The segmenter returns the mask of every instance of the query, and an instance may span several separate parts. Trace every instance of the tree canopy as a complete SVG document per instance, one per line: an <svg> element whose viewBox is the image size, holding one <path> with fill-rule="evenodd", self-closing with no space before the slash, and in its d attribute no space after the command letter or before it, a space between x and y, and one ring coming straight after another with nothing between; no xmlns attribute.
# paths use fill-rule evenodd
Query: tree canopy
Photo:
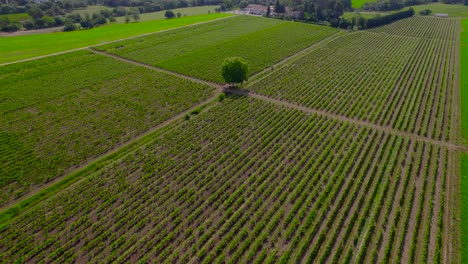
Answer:
<svg viewBox="0 0 468 264"><path fill-rule="evenodd" d="M248 75L249 73L248 66L247 62L243 59L239 57L233 57L225 59L222 65L222 75L225 81L232 84L241 83L248 80Z"/></svg>
<svg viewBox="0 0 468 264"><path fill-rule="evenodd" d="M165 17L168 18L174 18L175 16L174 12L170 10L167 10L165 13Z"/></svg>

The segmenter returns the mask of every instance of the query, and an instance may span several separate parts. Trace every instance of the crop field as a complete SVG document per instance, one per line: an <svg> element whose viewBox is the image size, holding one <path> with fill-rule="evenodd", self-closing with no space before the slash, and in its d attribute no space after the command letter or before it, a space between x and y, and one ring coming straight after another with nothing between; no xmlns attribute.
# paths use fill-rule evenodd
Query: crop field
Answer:
<svg viewBox="0 0 468 264"><path fill-rule="evenodd" d="M35 263L44 260L58 262L102 260L117 263L151 260L157 263L169 261L210 263L215 262L278 262L351 261L360 263L374 261L390 263L427 262L441 263L443 251L446 180L448 176L447 163L450 154L447 148L393 135L315 115L308 115L300 111L245 97L231 97L198 117L184 122L94 174L86 176L82 181L20 217L0 231L1 256L5 261L19 260Z"/></svg>
<svg viewBox="0 0 468 264"><path fill-rule="evenodd" d="M11 263L407 263L463 263L467 260L468 146L462 138L466 115L466 39L458 18L414 17L368 31L340 32L328 27L248 16L234 16L225 19L94 47L87 49L0 67L0 262ZM237 89L221 86L220 66L225 57L240 56L248 61L252 79Z"/></svg>
<svg viewBox="0 0 468 264"><path fill-rule="evenodd" d="M247 16L239 16L197 27L148 36L97 47L96 49L114 54L119 56L153 65L176 72L219 83L223 82L221 75L220 66L225 58L233 56L243 57L249 64L249 71L253 74L337 32L337 30L327 27Z"/></svg>
<svg viewBox="0 0 468 264"><path fill-rule="evenodd" d="M367 32L352 33L337 39L315 50L302 58L287 65L263 79L250 84L247 88L261 94L323 111L354 118L440 140L451 140L452 93L455 86L459 44L458 45L459 20L453 19L442 20L434 18L413 18L375 29L379 33Z"/></svg>
<svg viewBox="0 0 468 264"><path fill-rule="evenodd" d="M125 63L87 51L81 51L29 62L0 67L0 147L0 205L17 198L32 188L39 187L65 172L68 168L82 164L89 159L127 141L175 115L203 101L213 94L213 88Z"/></svg>
<svg viewBox="0 0 468 264"><path fill-rule="evenodd" d="M170 29L227 17L231 15L219 13L185 17L167 20L158 20L135 23L106 25L88 30L82 30L70 32L64 32L40 34L0 38L0 63L5 63L42 56L46 55L108 42L139 35Z"/></svg>

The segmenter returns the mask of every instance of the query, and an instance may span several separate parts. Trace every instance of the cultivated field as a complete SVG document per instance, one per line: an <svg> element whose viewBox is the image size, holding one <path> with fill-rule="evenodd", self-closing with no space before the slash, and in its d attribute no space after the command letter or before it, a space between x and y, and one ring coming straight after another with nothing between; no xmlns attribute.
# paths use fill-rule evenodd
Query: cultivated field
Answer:
<svg viewBox="0 0 468 264"><path fill-rule="evenodd" d="M0 68L0 158L0 172L4 194L0 211L0 259L5 262L34 263L44 262L169 263L460 263L460 225L460 181L466 187L466 162L460 174L460 153L467 150L460 140L460 95L459 91L460 23L459 19L412 18L366 32L340 33L330 28L256 17L241 16L97 47L92 50L75 52ZM227 90L227 97L213 97L221 92L221 85L202 81L221 82L219 69L223 59L234 55L244 57L255 74L241 90ZM32 196L12 200L29 190ZM160 128L135 138L159 124ZM56 184L46 183L60 176Z"/></svg>
<svg viewBox="0 0 468 264"><path fill-rule="evenodd" d="M455 19L442 20L433 18L411 18L367 32L352 33L337 39L311 52L302 58L287 65L263 79L249 84L247 88L258 93L327 112L354 118L440 140L451 140L452 95L457 76L458 44L459 21Z"/></svg>
<svg viewBox="0 0 468 264"><path fill-rule="evenodd" d="M65 172L71 167L76 166L127 141L200 102L205 100L214 92L213 88L125 63L87 51L86 50L29 62L0 67L0 165L0 205L19 197L32 188L37 188Z"/></svg>
<svg viewBox="0 0 468 264"><path fill-rule="evenodd" d="M202 79L218 82L222 82L220 66L226 57L237 56L243 57L249 64L250 73L255 73L286 57L291 55L337 32L337 30L331 28L298 23L247 16L239 16L204 25L155 35L148 36L97 47L96 49L108 52L120 56L183 74L192 76Z"/></svg>
<svg viewBox="0 0 468 264"><path fill-rule="evenodd" d="M116 161L97 173L90 175L47 202L18 218L0 232L3 260L21 259L36 262L42 260L61 262L99 260L126 263L138 259L159 262L169 261L210 263L219 261L236 262L352 261L360 263L375 260L388 263L422 261L441 262L443 251L445 194L449 153L445 147L433 145L314 115L254 99L233 97L194 119L184 122L153 141Z"/></svg>
<svg viewBox="0 0 468 264"><path fill-rule="evenodd" d="M46 55L89 46L125 38L179 27L204 22L229 16L228 14L215 13L205 15L193 16L167 20L157 20L144 22L124 24L114 24L86 30L31 35L10 37L1 38L0 45L0 63L4 63Z"/></svg>

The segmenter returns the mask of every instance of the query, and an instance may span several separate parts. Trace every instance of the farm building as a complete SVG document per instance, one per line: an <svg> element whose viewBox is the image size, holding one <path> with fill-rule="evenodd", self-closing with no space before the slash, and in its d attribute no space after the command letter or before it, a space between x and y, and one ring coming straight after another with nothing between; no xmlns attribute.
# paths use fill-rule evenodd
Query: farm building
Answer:
<svg viewBox="0 0 468 264"><path fill-rule="evenodd" d="M266 15L267 11L267 6L255 4L249 4L244 10L247 14L256 15ZM269 7L270 9L271 14L273 14L273 7Z"/></svg>
<svg viewBox="0 0 468 264"><path fill-rule="evenodd" d="M448 14L438 13L437 13L433 16L437 17L441 17L445 18L449 16Z"/></svg>

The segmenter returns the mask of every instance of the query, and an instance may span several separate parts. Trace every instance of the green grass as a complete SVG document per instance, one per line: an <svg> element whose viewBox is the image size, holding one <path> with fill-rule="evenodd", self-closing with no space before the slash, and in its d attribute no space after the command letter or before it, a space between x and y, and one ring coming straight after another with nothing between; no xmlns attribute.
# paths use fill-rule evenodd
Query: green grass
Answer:
<svg viewBox="0 0 468 264"><path fill-rule="evenodd" d="M462 20L462 25L463 31L461 35L461 74L460 78L461 82L460 86L461 92L461 130L464 143L466 143L468 138L468 65L468 20ZM468 154L464 153L461 157L461 173L460 182L461 204L461 250L462 248L461 257L461 263L468 263Z"/></svg>
<svg viewBox="0 0 468 264"><path fill-rule="evenodd" d="M450 4L436 3L432 3L434 4L412 6L412 7L415 11L416 15L418 15L420 10L428 9L432 11L433 15L435 13L445 13L449 15L449 17L461 17L468 18L468 6L464 6L460 4Z"/></svg>
<svg viewBox="0 0 468 264"><path fill-rule="evenodd" d="M296 52L338 31L329 27L247 16L239 16L231 19L203 25L195 28L179 30L163 34L143 37L102 46L98 48L121 56L164 68L169 70L203 79L222 83L221 72L221 64L225 58L236 56L243 57L249 64L250 73L255 73Z"/></svg>
<svg viewBox="0 0 468 264"><path fill-rule="evenodd" d="M461 65L460 78L461 84L460 82L461 102L461 133L465 143L467 143L468 139L468 20L462 20L462 25L463 31L461 35L461 56L460 61Z"/></svg>
<svg viewBox="0 0 468 264"><path fill-rule="evenodd" d="M67 170L103 153L137 136L177 114L208 98L215 92L213 88L133 65L87 51L79 51L57 56L0 67L0 165L0 205L19 197L35 186L40 187Z"/></svg>
<svg viewBox="0 0 468 264"><path fill-rule="evenodd" d="M365 3L370 2L375 2L378 0L352 0L352 7L354 8L358 8L362 7Z"/></svg>
<svg viewBox="0 0 468 264"><path fill-rule="evenodd" d="M461 236L460 234L461 240L461 263L468 263L468 154L464 153L461 157L461 173L460 182L461 204Z"/></svg>
<svg viewBox="0 0 468 264"><path fill-rule="evenodd" d="M220 6L214 5L211 6L202 6L192 7L182 8L172 9L172 11L176 14L180 12L184 17L186 16L190 16L208 14L208 12L213 13L216 11L214 10ZM155 20L157 20L166 19L164 15L166 11L162 11L147 13L140 14L140 22ZM117 23L125 23L125 17L116 17Z"/></svg>
<svg viewBox="0 0 468 264"><path fill-rule="evenodd" d="M28 19L31 18L28 13L20 13L18 14L8 14L0 15L0 20L6 18L10 20L12 22L20 22Z"/></svg>
<svg viewBox="0 0 468 264"><path fill-rule="evenodd" d="M85 7L87 8L77 9L73 10L72 14L78 14L82 16L87 14L91 15L94 13L98 13L102 10L108 10L112 11L114 9L112 8L100 5L91 5L89 6Z"/></svg>
<svg viewBox="0 0 468 264"><path fill-rule="evenodd" d="M389 13L383 12L346 12L340 17L350 20L354 17L356 17L360 16L367 19L376 17L380 15L381 17Z"/></svg>
<svg viewBox="0 0 468 264"><path fill-rule="evenodd" d="M136 23L122 24L116 24L99 27L94 29L71 32L63 32L22 36L2 38L0 42L0 63L3 63L45 55L98 44L111 41L142 34L160 31L212 20L229 16L228 14L220 14L216 13L203 15L186 17L168 20L159 20Z"/></svg>

